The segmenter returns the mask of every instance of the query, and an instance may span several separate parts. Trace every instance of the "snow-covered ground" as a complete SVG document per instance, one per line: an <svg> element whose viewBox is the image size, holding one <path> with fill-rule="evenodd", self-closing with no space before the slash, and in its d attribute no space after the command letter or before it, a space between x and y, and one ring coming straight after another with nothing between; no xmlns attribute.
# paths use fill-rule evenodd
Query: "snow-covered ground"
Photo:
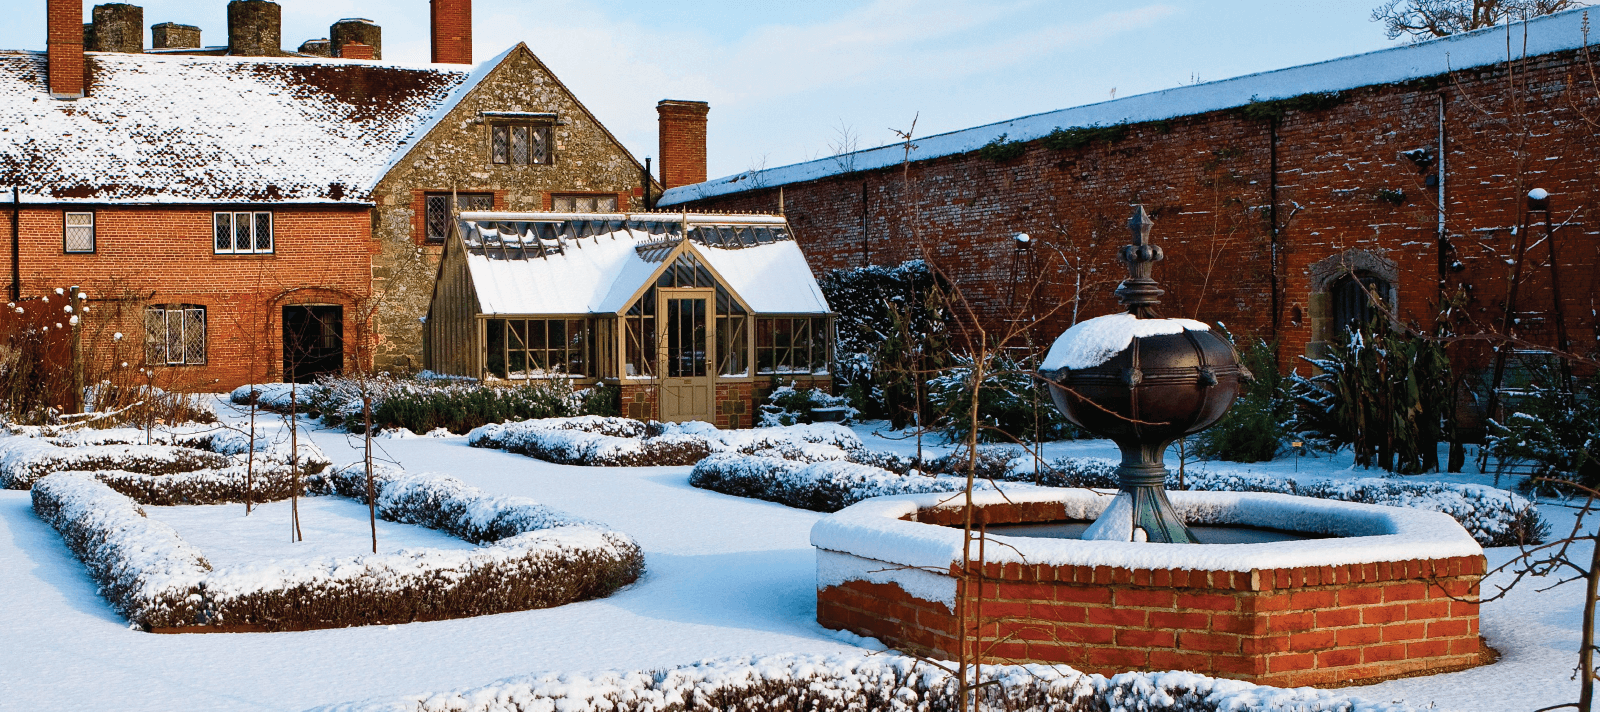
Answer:
<svg viewBox="0 0 1600 712"><path fill-rule="evenodd" d="M807 536L821 514L694 489L687 484L690 468L591 468L554 465L497 450L468 448L464 438L378 440L380 454L412 471L445 473L493 493L524 495L575 515L596 520L633 536L646 552L648 571L641 580L609 598L543 610L408 625L269 634L158 635L132 631L96 593L82 565L71 557L58 534L32 514L27 492L0 493L0 709L237 710L298 710L333 702L448 690L530 673L649 669L742 654L863 652L843 637L815 623L815 557ZM1444 710L1523 710L1575 700L1578 686L1569 678L1576 657L1582 590L1572 583L1541 594L1526 581L1509 598L1483 606L1482 630L1505 657L1494 665L1451 674L1394 681L1350 692ZM330 512L313 503L301 513L310 546L322 527L347 527L353 536L366 537L365 508ZM359 460L359 439L323 430L310 436L337 464ZM287 507L270 506L256 514L271 551L281 551L288 529ZM1299 460L1301 476L1342 476L1350 466L1348 456ZM1109 442L1052 444L1046 455L1115 456ZM914 442L885 440L863 425L856 429L872 447L914 452ZM1550 504L1541 508L1557 531L1571 527L1572 510ZM1286 460L1253 469L1291 476L1296 464ZM1490 566L1506 561L1510 550L1491 549ZM1463 475L1450 480L1486 482L1488 475ZM205 551L207 542L177 525Z"/></svg>
<svg viewBox="0 0 1600 712"><path fill-rule="evenodd" d="M157 507L144 507L147 516L172 526L186 542L199 548L214 568L262 563L277 559L342 558L371 553L371 525L366 504L340 496L302 497L299 502L302 542L290 542L290 500L256 505L248 517L243 504ZM377 520L379 553L393 553L403 549L473 549L474 544L427 527Z"/></svg>

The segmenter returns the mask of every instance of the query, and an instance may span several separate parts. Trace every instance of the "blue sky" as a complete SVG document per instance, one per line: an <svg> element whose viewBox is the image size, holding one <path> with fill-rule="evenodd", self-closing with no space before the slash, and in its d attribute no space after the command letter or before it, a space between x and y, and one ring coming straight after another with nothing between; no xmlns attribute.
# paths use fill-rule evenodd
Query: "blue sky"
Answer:
<svg viewBox="0 0 1600 712"><path fill-rule="evenodd" d="M523 40L639 158L657 155L654 103L665 98L710 101L709 173L713 177L832 155L846 127L861 149L895 141L892 129L907 129L915 115L920 136L1123 96L1339 57L1395 45L1368 16L1376 0L1130 0L1114 3L1055 0L990 0L980 3L945 0L701 0L693 3L634 0L478 0L475 4L475 58L483 59ZM428 0L279 0L284 8L284 46L293 50L302 40L326 36L328 25L343 17L367 17L383 26L386 61L427 62ZM145 8L145 26L168 21L199 25L206 45L225 43L225 0L134 0ZM0 0L8 21L0 25L0 49L44 49L44 0Z"/></svg>

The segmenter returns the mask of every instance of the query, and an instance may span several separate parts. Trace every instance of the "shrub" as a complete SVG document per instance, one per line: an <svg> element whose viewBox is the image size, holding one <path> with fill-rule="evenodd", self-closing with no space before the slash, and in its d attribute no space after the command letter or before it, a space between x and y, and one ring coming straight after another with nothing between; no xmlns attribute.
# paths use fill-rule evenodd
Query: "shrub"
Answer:
<svg viewBox="0 0 1600 712"><path fill-rule="evenodd" d="M1525 461L1534 464L1534 476L1575 482L1591 488L1600 487L1600 373L1576 380L1573 388L1565 387L1567 377L1556 363L1532 363L1530 370L1531 380L1514 403L1514 410L1502 421L1491 421L1487 446L1490 453L1499 461Z"/></svg>
<svg viewBox="0 0 1600 712"><path fill-rule="evenodd" d="M926 423L932 414L925 397L917 398L926 373L942 367L949 340L943 292L935 275L922 260L912 260L891 268L878 266L833 270L823 276L820 285L830 305L837 311L836 330L835 389L868 418L888 418L895 430L914 422L919 407Z"/></svg>
<svg viewBox="0 0 1600 712"><path fill-rule="evenodd" d="M997 355L985 366L983 384L979 391L979 442L1024 442L1036 439L1045 440L1067 439L1076 436L1076 428L1057 410L1044 382L1033 377L1026 367L1004 355ZM955 365L928 383L928 398L941 415L939 422L945 439L953 443L967 443L973 427L971 415L974 357L969 354L954 356Z"/></svg>
<svg viewBox="0 0 1600 712"><path fill-rule="evenodd" d="M964 491L966 482L964 477L903 475L868 465L836 461L805 463L781 458L733 453L719 453L706 458L696 465L690 476L690 485L731 495L771 501L793 507L822 512L834 512L867 498L890 495ZM994 489L989 482L975 484L975 489Z"/></svg>
<svg viewBox="0 0 1600 712"><path fill-rule="evenodd" d="M1026 142L1018 141L1009 141L1007 134L1002 134L980 148L976 152L979 157L998 163L1012 160L1023 155L1026 150Z"/></svg>
<svg viewBox="0 0 1600 712"><path fill-rule="evenodd" d="M234 462L225 455L190 448L161 445L100 445L77 447L60 447L45 440L23 437L11 437L0 441L0 485L7 489L27 490L39 479L53 472L72 470L122 470L151 475L165 475L202 469L226 467Z"/></svg>
<svg viewBox="0 0 1600 712"><path fill-rule="evenodd" d="M1082 148L1093 143L1113 144L1125 139L1129 132L1129 125L1122 123L1109 126L1096 125L1085 127L1063 128L1058 127L1041 140L1042 145L1053 150L1069 150Z"/></svg>
<svg viewBox="0 0 1600 712"><path fill-rule="evenodd" d="M773 427L753 430L723 431L703 422L649 423L623 418L584 416L487 425L468 433L469 446L503 449L560 464L591 466L691 466L714 452L736 452L767 455L809 461L848 459L848 453L864 448L860 439L846 427L829 423Z"/></svg>
<svg viewBox="0 0 1600 712"><path fill-rule="evenodd" d="M1198 435L1196 451L1202 458L1247 462L1271 461L1282 448L1294 415L1294 402L1288 390L1288 382L1277 368L1276 345L1254 338L1241 355L1241 360L1253 377L1244 383L1242 391L1225 417L1215 425Z"/></svg>
<svg viewBox="0 0 1600 712"><path fill-rule="evenodd" d="M844 423L852 420L858 413L845 397L830 395L819 389L811 388L798 388L792 383L775 389L768 395L767 403L761 406L761 416L757 427L771 427L814 423L812 408L845 408Z"/></svg>

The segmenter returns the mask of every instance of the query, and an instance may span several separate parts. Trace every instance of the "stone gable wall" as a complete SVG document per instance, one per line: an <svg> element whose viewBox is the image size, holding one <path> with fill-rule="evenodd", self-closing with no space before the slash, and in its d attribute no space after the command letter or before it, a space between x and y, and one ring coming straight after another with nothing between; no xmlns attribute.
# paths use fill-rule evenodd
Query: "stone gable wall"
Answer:
<svg viewBox="0 0 1600 712"><path fill-rule="evenodd" d="M496 210L525 211L549 209L552 193L592 193L617 195L619 209L639 209L642 167L529 51L517 49L496 69L381 181L374 192L372 233L377 245L372 267L375 294L383 301L378 322L377 369L402 372L424 369L422 320L428 310L443 244L425 242L422 209L425 192L493 193ZM561 122L553 130L556 158L553 165L517 166L491 164L489 124L480 113L485 112L554 112Z"/></svg>

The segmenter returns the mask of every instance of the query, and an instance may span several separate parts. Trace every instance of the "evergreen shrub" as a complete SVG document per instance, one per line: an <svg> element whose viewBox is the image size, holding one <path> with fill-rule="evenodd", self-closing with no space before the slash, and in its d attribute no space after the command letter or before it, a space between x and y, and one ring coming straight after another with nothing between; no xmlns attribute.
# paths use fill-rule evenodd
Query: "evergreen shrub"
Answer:
<svg viewBox="0 0 1600 712"><path fill-rule="evenodd" d="M1214 426L1198 434L1196 452L1201 458L1243 462L1271 461L1282 449L1294 415L1294 402L1288 388L1288 379L1284 378L1277 365L1276 346L1259 339L1253 339L1240 355L1243 364L1253 377L1244 383L1240 394L1225 417Z"/></svg>

